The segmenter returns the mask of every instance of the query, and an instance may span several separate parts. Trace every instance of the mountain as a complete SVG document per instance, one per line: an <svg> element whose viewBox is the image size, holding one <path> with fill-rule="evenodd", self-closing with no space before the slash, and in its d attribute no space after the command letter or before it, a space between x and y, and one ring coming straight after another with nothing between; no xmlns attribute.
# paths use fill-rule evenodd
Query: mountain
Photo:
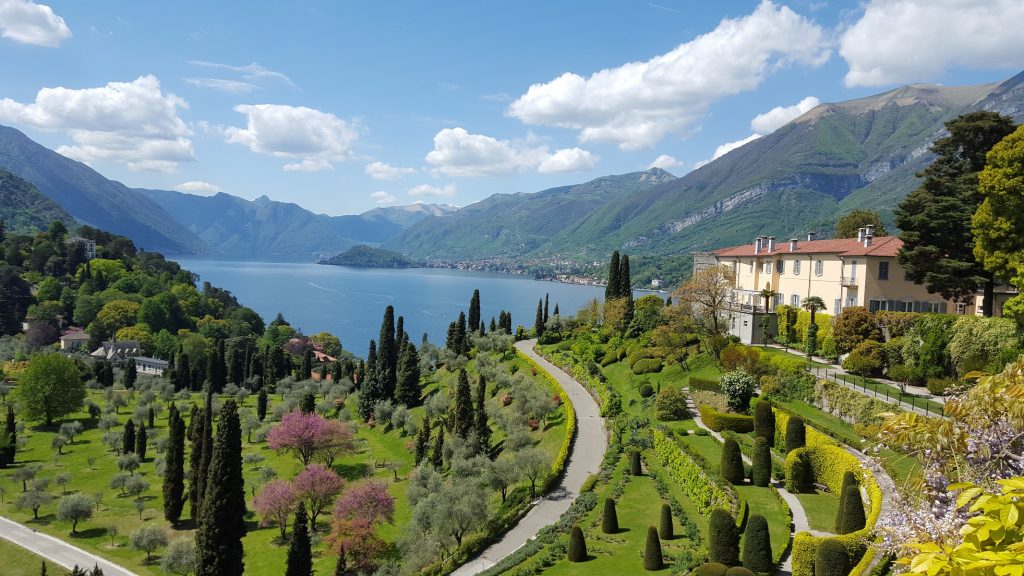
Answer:
<svg viewBox="0 0 1024 576"><path fill-rule="evenodd" d="M58 204L80 222L131 238L137 245L148 250L174 254L203 252L205 247L202 241L179 224L152 200L118 182L109 180L82 163L72 160L38 144L16 129L0 125L0 167L32 183L43 194Z"/></svg>
<svg viewBox="0 0 1024 576"><path fill-rule="evenodd" d="M663 170L655 168L646 171L599 178L583 184L553 188L535 193L496 194L448 215L426 217L394 238L384 243L384 248L397 249L417 259L446 260L504 258L522 257L538 249L569 226L609 203L674 180L675 176Z"/></svg>
<svg viewBox="0 0 1024 576"><path fill-rule="evenodd" d="M29 233L48 229L48 225L55 220L60 221L69 226L74 224L74 218L56 203L45 196L29 182L5 170L0 169L0 221L4 222L5 230L17 233Z"/></svg>
<svg viewBox="0 0 1024 576"><path fill-rule="evenodd" d="M256 257L260 258L309 259L324 254L335 254L358 244L378 244L400 232L402 226L385 218L371 219L356 215L334 216L313 213L295 204L275 201L263 196L251 201L221 192L213 196L201 196L165 190L139 190L204 242L213 254L238 258Z"/></svg>
<svg viewBox="0 0 1024 576"><path fill-rule="evenodd" d="M364 219L369 220L390 222L398 225L402 228L407 228L429 216L444 216L456 212L459 208L455 206L442 204L433 204L415 203L410 205L377 207L359 215Z"/></svg>

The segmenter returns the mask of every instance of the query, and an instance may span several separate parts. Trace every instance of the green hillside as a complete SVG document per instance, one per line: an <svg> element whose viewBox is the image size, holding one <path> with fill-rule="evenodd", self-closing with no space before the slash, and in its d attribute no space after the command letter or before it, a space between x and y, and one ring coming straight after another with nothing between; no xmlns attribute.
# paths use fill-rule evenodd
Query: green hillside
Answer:
<svg viewBox="0 0 1024 576"><path fill-rule="evenodd" d="M69 226L75 221L65 210L44 195L29 182L5 170L0 169L0 221L4 222L6 231L17 233L29 233L46 230L49 224L57 219Z"/></svg>

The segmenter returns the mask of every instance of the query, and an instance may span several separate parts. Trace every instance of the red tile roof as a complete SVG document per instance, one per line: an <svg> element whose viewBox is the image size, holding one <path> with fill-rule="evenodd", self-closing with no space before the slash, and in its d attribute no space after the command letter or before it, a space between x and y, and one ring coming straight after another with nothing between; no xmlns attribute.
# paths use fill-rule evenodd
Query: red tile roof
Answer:
<svg viewBox="0 0 1024 576"><path fill-rule="evenodd" d="M748 257L791 254L834 254L844 256L862 256L895 257L904 243L896 236L873 237L870 246L865 246L855 238L802 241L798 241L796 250L791 252L789 241L776 241L775 250L769 253L765 245L760 254L755 253L755 247L753 243L719 249L711 252L720 257Z"/></svg>

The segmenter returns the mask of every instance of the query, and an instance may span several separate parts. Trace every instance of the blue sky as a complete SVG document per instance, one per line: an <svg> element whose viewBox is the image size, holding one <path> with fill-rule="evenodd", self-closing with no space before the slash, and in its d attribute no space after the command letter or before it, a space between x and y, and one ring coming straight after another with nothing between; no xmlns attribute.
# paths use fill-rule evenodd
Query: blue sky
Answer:
<svg viewBox="0 0 1024 576"><path fill-rule="evenodd" d="M1004 79L1024 69L1024 38L1013 23L1024 22L1024 3L1019 0L904 0L753 2L642 1L396 2L112 2L0 0L0 123L21 129L34 139L129 185L210 194L219 190L247 198L264 195L328 214L357 213L381 205L420 201L466 205L494 193L529 192L659 165L680 176L744 140L766 134L819 102L846 100L917 82L972 84Z"/></svg>

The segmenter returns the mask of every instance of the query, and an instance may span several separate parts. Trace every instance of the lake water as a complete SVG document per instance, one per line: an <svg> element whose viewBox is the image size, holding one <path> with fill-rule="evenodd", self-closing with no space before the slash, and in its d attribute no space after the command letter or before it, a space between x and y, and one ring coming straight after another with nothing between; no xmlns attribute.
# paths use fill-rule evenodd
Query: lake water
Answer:
<svg viewBox="0 0 1024 576"><path fill-rule="evenodd" d="M558 302L562 314L572 314L594 297L603 298L604 288L534 280L524 276L436 269L370 269L298 263L246 262L176 257L175 261L215 286L231 291L242 304L256 310L268 323L281 311L288 323L308 335L326 330L342 339L342 347L364 358L371 338L377 340L384 310L387 305L394 305L396 316L405 316L405 328L417 345L425 331L433 343L443 345L449 324L458 317L459 311L467 311L474 288L481 292L481 316L486 324L503 309L511 311L513 326L533 327L538 299L550 294L550 312Z"/></svg>

